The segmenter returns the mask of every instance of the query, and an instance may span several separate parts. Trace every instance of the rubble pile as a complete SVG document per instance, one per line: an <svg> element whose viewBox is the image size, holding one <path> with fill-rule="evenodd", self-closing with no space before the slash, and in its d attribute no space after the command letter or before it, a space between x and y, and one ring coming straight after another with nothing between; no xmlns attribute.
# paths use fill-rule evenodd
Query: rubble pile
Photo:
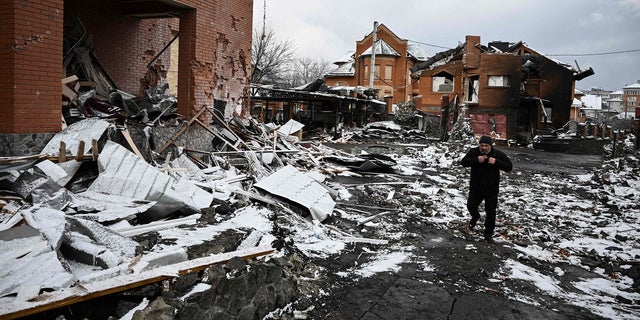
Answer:
<svg viewBox="0 0 640 320"><path fill-rule="evenodd" d="M222 271L215 265L227 260L219 254L231 253L230 257L252 258L272 254L272 247L291 249L291 239L282 234L267 235L271 230L256 231L254 221L244 221L247 227L220 226L242 208L271 206L282 214L280 220L306 225L311 228L333 214L336 191L321 183L320 175L307 171L327 161L322 173L388 169L395 163L387 157L355 157L315 143L300 144L298 136L302 126L294 121L278 127L253 122L232 124L219 122L212 130L218 139L212 142L230 151L183 153L173 160L169 152L163 162L160 153L138 146L113 123L96 116L74 122L51 139L38 156L2 159L0 238L4 251L0 306L2 314L27 315L65 306L72 297L84 301L100 295L134 289L160 280L157 273L169 269L171 274L187 274L196 270L190 264L197 263L197 268L208 270L201 280L215 283L212 290L202 290L206 296L191 304L180 302L178 314L192 315L204 313L216 318L226 313L231 317L256 318L290 303L296 296L296 284L283 263L252 264L234 271ZM184 230L182 226L196 230L216 225L221 229L186 245L175 245L177 239L163 234L163 230ZM232 243L219 244L225 232L239 229ZM151 156L151 161L144 160L143 153ZM337 238L350 237L345 232ZM174 149L180 149L173 138Z"/></svg>
<svg viewBox="0 0 640 320"><path fill-rule="evenodd" d="M133 140L116 124L96 117L80 120L56 135L38 156L0 159L0 253L0 317L99 318L132 316L152 318L247 319L349 318L387 314L386 318L403 317L407 307L389 308L383 303L415 303L414 299L385 296L410 289L392 287L405 285L419 291L403 294L459 304L438 307L441 312L464 313L460 293L499 292L506 300L569 314L576 311L598 315L613 309L620 316L630 315L640 300L636 242L640 239L638 163L635 153L606 162L598 171L570 175L562 169L540 170L540 161L523 149L507 150L517 169L504 176L495 246L489 247L465 236L460 227L468 220L465 206L468 172L457 163L466 149L476 144L466 118L459 118L448 142L415 138L400 126L383 121L338 137L301 141L302 124L292 121L280 126L236 119L224 121L212 113L214 123L208 131L212 152L183 146L182 136L207 110L203 111L153 147ZM595 283L616 287L609 292L583 289ZM560 284L548 293L535 277Z"/></svg>
<svg viewBox="0 0 640 320"><path fill-rule="evenodd" d="M248 265L241 258L233 258L223 266L218 264L207 269L201 281L191 288L199 288L200 292L187 293L176 302L181 304L176 315L176 319L261 319L273 311L285 307L297 297L297 285L287 260L280 258L273 259L269 262L252 262Z"/></svg>

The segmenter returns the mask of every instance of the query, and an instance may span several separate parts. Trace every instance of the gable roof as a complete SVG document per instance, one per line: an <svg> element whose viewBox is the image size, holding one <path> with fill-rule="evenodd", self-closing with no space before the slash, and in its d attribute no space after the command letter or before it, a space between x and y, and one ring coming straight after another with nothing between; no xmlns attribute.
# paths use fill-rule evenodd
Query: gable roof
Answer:
<svg viewBox="0 0 640 320"><path fill-rule="evenodd" d="M421 46L417 43L409 40L398 37L396 34L383 24L379 24L377 30L378 34L382 33L386 33L393 38L398 40L400 42L406 42L407 46L407 55L419 61L424 61L432 55L428 52ZM371 40L370 38L372 37L373 31L371 31L364 36L362 40L358 41L360 43L366 40ZM400 56L404 55L399 53L388 44L389 43L383 42L395 53L387 55ZM361 55L371 55L371 47L368 47ZM380 49L376 46L376 54L380 54L384 55L386 50L380 53Z"/></svg>
<svg viewBox="0 0 640 320"><path fill-rule="evenodd" d="M375 49L375 54L378 55L399 56L401 56L398 52L385 41L381 39L378 39L374 45ZM361 55L363 56L370 55L372 54L372 48L371 46L365 49Z"/></svg>
<svg viewBox="0 0 640 320"><path fill-rule="evenodd" d="M419 61L425 61L431 57L431 53L430 55L422 46L417 43L410 41L408 41L407 46L407 53L414 58Z"/></svg>

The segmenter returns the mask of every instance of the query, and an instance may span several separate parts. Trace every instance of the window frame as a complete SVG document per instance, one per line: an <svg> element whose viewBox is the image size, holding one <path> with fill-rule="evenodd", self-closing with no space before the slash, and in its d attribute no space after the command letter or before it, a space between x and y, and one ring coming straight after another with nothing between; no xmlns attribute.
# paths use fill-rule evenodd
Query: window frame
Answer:
<svg viewBox="0 0 640 320"><path fill-rule="evenodd" d="M511 87L511 76L509 75L489 75L487 79L487 86L493 88L507 88ZM500 83L497 83L496 79L500 79Z"/></svg>
<svg viewBox="0 0 640 320"><path fill-rule="evenodd" d="M431 76L431 88L432 92L441 93L451 93L455 91L455 76L447 72L443 71L438 73ZM447 80L450 80L451 88L451 90L447 91L442 91L438 88L442 85L447 84ZM444 81L440 82L437 82L437 89L436 86L436 79L438 78L444 78Z"/></svg>
<svg viewBox="0 0 640 320"><path fill-rule="evenodd" d="M391 65L385 65L385 69L384 80L393 80L393 66Z"/></svg>

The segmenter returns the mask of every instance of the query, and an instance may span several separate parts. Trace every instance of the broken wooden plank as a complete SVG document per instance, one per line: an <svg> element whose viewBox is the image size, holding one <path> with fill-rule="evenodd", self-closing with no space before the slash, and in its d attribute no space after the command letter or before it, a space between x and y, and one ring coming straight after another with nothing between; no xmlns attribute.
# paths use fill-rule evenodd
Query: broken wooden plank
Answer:
<svg viewBox="0 0 640 320"><path fill-rule="evenodd" d="M79 141L77 153L76 158L77 161L82 161L84 158L84 153L85 143L82 139L81 141Z"/></svg>
<svg viewBox="0 0 640 320"><path fill-rule="evenodd" d="M72 82L79 80L79 79L77 75L73 75L62 79L61 82L64 85L66 85Z"/></svg>
<svg viewBox="0 0 640 320"><path fill-rule="evenodd" d="M347 187L351 187L369 185L411 185L415 183L416 182L400 182L394 181L396 182L371 182L355 184L344 184L343 186ZM367 173L363 173L361 174L365 174Z"/></svg>
<svg viewBox="0 0 640 320"><path fill-rule="evenodd" d="M358 222L358 225L362 225L384 215L391 213L391 211L383 211L385 212L381 212L366 218Z"/></svg>
<svg viewBox="0 0 640 320"><path fill-rule="evenodd" d="M133 141L126 127L122 130L122 133L125 138L125 139L131 148L134 153L141 159L144 160L144 158Z"/></svg>
<svg viewBox="0 0 640 320"><path fill-rule="evenodd" d="M72 89L67 86L68 85L63 84L62 87L62 94L66 97L71 101L73 101L77 98L78 94Z"/></svg>
<svg viewBox="0 0 640 320"><path fill-rule="evenodd" d="M374 239L369 238L353 237L347 237L342 239L342 240L346 242L359 243L378 244L383 245L388 244L388 240Z"/></svg>
<svg viewBox="0 0 640 320"><path fill-rule="evenodd" d="M96 139L92 139L92 160L95 161L97 160L99 153L98 141Z"/></svg>
<svg viewBox="0 0 640 320"><path fill-rule="evenodd" d="M120 292L203 270L213 265L227 262L234 257L240 257L247 260L273 253L276 249L261 247L234 251L195 259L138 273L121 275L106 280L83 284L79 284L73 287L48 293L42 294L29 301L20 301L20 303L8 303L0 304L0 319L13 319L23 317L93 299L111 294Z"/></svg>
<svg viewBox="0 0 640 320"><path fill-rule="evenodd" d="M185 132L192 123L205 112L207 108L205 107L204 107L198 111L191 119L162 146L158 149L157 153L162 153L169 145L174 144L175 139L176 139Z"/></svg>
<svg viewBox="0 0 640 320"><path fill-rule="evenodd" d="M23 163L31 161L35 161L46 158L48 156L45 154L38 154L34 155L24 156L0 157L0 164L10 164Z"/></svg>
<svg viewBox="0 0 640 320"><path fill-rule="evenodd" d="M194 120L199 124L206 130L218 138L222 140L225 144L229 146L234 150L238 150L236 145L232 144L228 141L223 136L211 129L203 123L198 119Z"/></svg>
<svg viewBox="0 0 640 320"><path fill-rule="evenodd" d="M78 84L81 87L86 87L95 88L97 85L95 81L78 81L77 85Z"/></svg>
<svg viewBox="0 0 640 320"><path fill-rule="evenodd" d="M65 142L61 140L60 143L59 151L59 155L58 159L59 163L67 162L66 161L66 144Z"/></svg>
<svg viewBox="0 0 640 320"><path fill-rule="evenodd" d="M398 211L401 209L386 207L380 207L363 205L353 204L339 201L337 204L340 205L351 207L357 207L371 209L387 210L392 211Z"/></svg>
<svg viewBox="0 0 640 320"><path fill-rule="evenodd" d="M207 108L205 108L212 116L213 120L217 121L217 122L227 130L228 130L229 134L233 135L233 137L237 139L236 143L242 144L245 148L249 149L249 146L238 136L228 124L227 122L223 120L220 116ZM238 148L233 148L236 149Z"/></svg>

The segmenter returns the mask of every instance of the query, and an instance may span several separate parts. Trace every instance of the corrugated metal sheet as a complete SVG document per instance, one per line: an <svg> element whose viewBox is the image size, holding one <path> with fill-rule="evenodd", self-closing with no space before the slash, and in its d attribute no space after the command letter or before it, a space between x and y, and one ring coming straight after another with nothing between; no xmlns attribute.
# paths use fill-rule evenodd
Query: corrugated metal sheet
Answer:
<svg viewBox="0 0 640 320"><path fill-rule="evenodd" d="M88 189L95 192L125 196L131 198L157 201L156 205L147 212L152 220L163 218L179 211L183 213L199 213L201 208L209 207L213 199L213 195L199 188L191 182L183 180L178 180L150 165L125 148L108 140L99 156L98 162L100 173L98 177Z"/></svg>
<svg viewBox="0 0 640 320"><path fill-rule="evenodd" d="M108 122L99 118L88 118L72 124L54 136L44 148L41 153L43 154L56 155L59 153L60 142L64 141L66 145L67 154L72 153L75 155L80 141L84 141L85 145L85 155L91 148L92 144L92 140L99 140L102 135L111 124Z"/></svg>
<svg viewBox="0 0 640 320"><path fill-rule="evenodd" d="M40 289L58 289L67 287L75 281L75 277L62 266L56 252L51 247L48 241L35 229L27 225L23 225L4 232L3 234L12 233L16 236L12 239L7 239L3 237L0 241L0 284L0 297L13 294L19 294L15 301L23 301L39 294Z"/></svg>
<svg viewBox="0 0 640 320"><path fill-rule="evenodd" d="M264 190L275 195L286 198L307 208L315 219L322 222L327 216L331 214L335 206L335 202L331 197L327 189L314 180L299 171L291 165L287 165L279 170L256 183L254 186Z"/></svg>

